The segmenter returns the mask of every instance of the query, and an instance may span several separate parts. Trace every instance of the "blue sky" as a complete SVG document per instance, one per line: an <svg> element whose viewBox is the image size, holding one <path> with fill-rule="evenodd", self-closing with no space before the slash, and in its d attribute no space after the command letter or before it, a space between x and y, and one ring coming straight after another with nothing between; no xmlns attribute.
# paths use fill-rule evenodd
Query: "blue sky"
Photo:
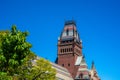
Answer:
<svg viewBox="0 0 120 80"><path fill-rule="evenodd" d="M85 54L86 61L88 65L89 69L93 60L94 60L97 71L102 80L118 80L119 76L120 68L120 20L120 1L118 0L0 0L0 30L10 30L11 26L15 24L19 30L25 31L29 31L30 35L28 37L28 41L33 45L32 50L34 52L39 56L41 56L53 62L56 58L57 54L57 38L59 37L62 30L64 26L64 21L73 19L75 20L77 24L77 28L80 34L80 38L82 39L83 43L83 54Z"/></svg>

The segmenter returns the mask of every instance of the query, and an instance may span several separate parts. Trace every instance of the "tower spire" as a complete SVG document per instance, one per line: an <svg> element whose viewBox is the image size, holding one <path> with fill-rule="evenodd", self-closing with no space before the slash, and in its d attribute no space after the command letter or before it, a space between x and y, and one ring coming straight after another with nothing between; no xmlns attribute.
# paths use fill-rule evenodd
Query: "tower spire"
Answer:
<svg viewBox="0 0 120 80"><path fill-rule="evenodd" d="M96 71L94 63L94 61L92 61L92 63L91 70L92 70Z"/></svg>
<svg viewBox="0 0 120 80"><path fill-rule="evenodd" d="M80 66L77 66L75 65L78 57L81 56L82 56L82 48L80 40L79 34L76 27L76 22L73 20L67 20L69 21L65 21L64 26L64 28L60 36L60 39L58 41L58 64L68 69L71 74L73 78L75 78L77 71L79 67ZM85 64L83 63L83 65L87 65Z"/></svg>
<svg viewBox="0 0 120 80"><path fill-rule="evenodd" d="M80 38L80 36L77 30L76 23L74 20L68 20L66 21L65 21L63 30L62 31L59 39L58 40L58 54L57 54L58 56L56 61L58 65L59 65L66 68L70 73L75 80L99 80L99 78L97 74L97 72L94 65L94 61L93 60L91 68L89 71L88 68L87 64L85 60L85 56L82 52L82 42Z"/></svg>
<svg viewBox="0 0 120 80"><path fill-rule="evenodd" d="M100 80L100 79L95 68L94 61L92 61L92 64L90 72L91 76L90 74L91 78L91 79L96 80Z"/></svg>

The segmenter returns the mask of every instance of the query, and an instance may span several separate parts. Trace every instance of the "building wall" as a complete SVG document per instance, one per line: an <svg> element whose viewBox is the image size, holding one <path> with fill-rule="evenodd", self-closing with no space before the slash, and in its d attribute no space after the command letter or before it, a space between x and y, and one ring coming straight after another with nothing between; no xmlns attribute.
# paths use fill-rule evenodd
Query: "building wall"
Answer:
<svg viewBox="0 0 120 80"><path fill-rule="evenodd" d="M53 68L55 68L57 73L56 72L56 76L57 80L73 80L72 76L71 75L66 68L60 66L54 63L51 63Z"/></svg>

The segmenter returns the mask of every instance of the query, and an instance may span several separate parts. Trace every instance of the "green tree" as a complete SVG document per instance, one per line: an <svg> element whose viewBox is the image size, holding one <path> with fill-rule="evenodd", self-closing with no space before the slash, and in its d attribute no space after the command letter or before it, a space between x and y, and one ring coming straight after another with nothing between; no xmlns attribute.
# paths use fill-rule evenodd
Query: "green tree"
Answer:
<svg viewBox="0 0 120 80"><path fill-rule="evenodd" d="M25 63L21 66L19 70L20 70L20 72L18 76L18 79L23 80L55 80L56 70L52 68L52 66L49 61L46 60L42 58L36 59L39 57L35 57L37 56L33 54L35 53L31 53L31 54L28 55L30 56L27 56Z"/></svg>
<svg viewBox="0 0 120 80"><path fill-rule="evenodd" d="M29 76L29 80L55 80L55 78L56 70L52 68L52 66L49 61L46 60L42 58L38 59L37 58L34 62L33 60L33 66L31 70L31 72Z"/></svg>
<svg viewBox="0 0 120 80"><path fill-rule="evenodd" d="M37 56L33 53L31 52L25 59L23 65L21 66L19 66L19 73L18 77L20 80L24 80L28 78L30 76L28 75L32 73L31 72L33 65L32 61L36 59Z"/></svg>
<svg viewBox="0 0 120 80"><path fill-rule="evenodd" d="M32 45L26 41L26 38L28 34L27 32L22 32L16 29L16 26L12 26L12 30L9 32L4 36L2 36L2 42L0 50L0 71L2 72L6 72L8 75L13 76L17 74L18 74L19 70L18 71L19 65L20 67L23 63L27 55L29 55L31 51L30 52L30 47L31 49Z"/></svg>
<svg viewBox="0 0 120 80"><path fill-rule="evenodd" d="M10 31L0 31L0 49L3 41L2 38Z"/></svg>
<svg viewBox="0 0 120 80"><path fill-rule="evenodd" d="M12 80L12 77L7 75L8 74L4 72L0 72L0 80Z"/></svg>
<svg viewBox="0 0 120 80"><path fill-rule="evenodd" d="M10 32L9 31L3 35L3 32L1 36L0 34L0 45L1 43L0 48L0 80L53 80L55 79L55 75L56 73L55 69L53 69L49 61L42 59L44 58L37 59L36 55L31 51L30 50L30 49L32 45L26 41L26 38L28 34L27 32L22 32L16 29L16 26L12 26L12 28Z"/></svg>

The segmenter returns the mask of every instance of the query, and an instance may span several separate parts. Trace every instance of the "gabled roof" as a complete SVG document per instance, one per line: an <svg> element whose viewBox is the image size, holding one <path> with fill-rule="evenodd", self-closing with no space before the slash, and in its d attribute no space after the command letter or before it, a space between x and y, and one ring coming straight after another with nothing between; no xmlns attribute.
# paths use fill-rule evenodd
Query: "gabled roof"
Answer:
<svg viewBox="0 0 120 80"><path fill-rule="evenodd" d="M85 61L84 56L78 56L76 61L75 64L76 65L80 65L80 66L84 65L87 66L86 62Z"/></svg>
<svg viewBox="0 0 120 80"><path fill-rule="evenodd" d="M75 80L89 80L89 71L87 67L87 65L85 61L84 56L79 56L76 61L76 63L79 67L77 72ZM81 76L82 74L82 78Z"/></svg>
<svg viewBox="0 0 120 80"><path fill-rule="evenodd" d="M82 62L81 60L80 66L85 65L83 66L87 66L87 65L85 61L84 56L82 58Z"/></svg>

